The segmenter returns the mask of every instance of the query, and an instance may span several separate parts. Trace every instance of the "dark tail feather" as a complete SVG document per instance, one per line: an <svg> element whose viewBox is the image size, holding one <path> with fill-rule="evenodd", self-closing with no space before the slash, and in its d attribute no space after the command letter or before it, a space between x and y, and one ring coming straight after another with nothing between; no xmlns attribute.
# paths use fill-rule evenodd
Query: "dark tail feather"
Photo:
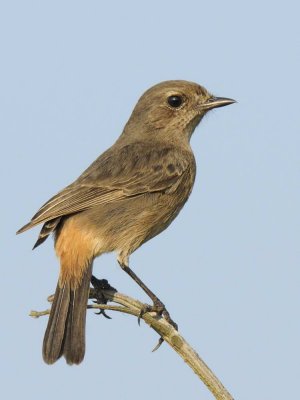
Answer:
<svg viewBox="0 0 300 400"><path fill-rule="evenodd" d="M71 291L70 302L66 327L62 354L63 354L68 364L79 364L83 360L85 352L85 330L87 306L92 270L92 266L91 264L85 273L82 281L79 287L75 290Z"/></svg>
<svg viewBox="0 0 300 400"><path fill-rule="evenodd" d="M43 347L43 358L46 363L52 364L64 355L68 364L78 364L83 360L85 352L85 330L86 314L90 282L92 271L92 265L90 265L86 271L80 284L75 290L70 289L68 282L61 288L57 284L54 300L52 305L48 323L44 338Z"/></svg>
<svg viewBox="0 0 300 400"><path fill-rule="evenodd" d="M68 314L70 298L70 291L69 284L65 283L61 289L58 283L54 297L46 330L43 343L43 355L44 361L48 364L52 364L60 358L64 335L67 316Z"/></svg>

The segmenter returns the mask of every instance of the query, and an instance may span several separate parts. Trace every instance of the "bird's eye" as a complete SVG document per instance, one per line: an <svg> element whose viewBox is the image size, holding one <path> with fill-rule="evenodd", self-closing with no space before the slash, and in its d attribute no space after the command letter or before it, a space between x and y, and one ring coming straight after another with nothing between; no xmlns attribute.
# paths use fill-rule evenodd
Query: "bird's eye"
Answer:
<svg viewBox="0 0 300 400"><path fill-rule="evenodd" d="M181 106L183 102L183 98L181 96L177 95L172 95L168 97L167 101L169 105L173 108L177 108Z"/></svg>

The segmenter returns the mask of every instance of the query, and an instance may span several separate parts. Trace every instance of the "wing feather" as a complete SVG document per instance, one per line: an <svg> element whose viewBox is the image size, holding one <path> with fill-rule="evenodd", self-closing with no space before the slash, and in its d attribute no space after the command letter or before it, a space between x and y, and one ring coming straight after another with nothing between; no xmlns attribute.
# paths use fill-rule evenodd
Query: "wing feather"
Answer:
<svg viewBox="0 0 300 400"><path fill-rule="evenodd" d="M59 217L82 211L89 208L112 202L117 202L129 197L154 192L167 192L178 186L179 181L193 159L192 153L186 151L179 156L178 149L171 146L167 147L141 143L136 143L119 148L113 147L104 153L73 183L54 196L40 208L29 223L16 232L20 233L42 222L46 222Z"/></svg>

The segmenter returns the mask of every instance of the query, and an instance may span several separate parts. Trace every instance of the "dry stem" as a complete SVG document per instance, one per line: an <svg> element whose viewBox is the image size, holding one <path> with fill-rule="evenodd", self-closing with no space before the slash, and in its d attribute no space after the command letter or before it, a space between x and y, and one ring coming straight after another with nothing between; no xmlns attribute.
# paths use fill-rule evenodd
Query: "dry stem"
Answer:
<svg viewBox="0 0 300 400"><path fill-rule="evenodd" d="M222 384L196 352L176 330L163 318L152 312L147 312L140 317L163 338L182 358L192 369L196 374L209 389L216 399L221 400L233 400L233 398ZM111 290L104 290L103 294L108 301L113 302L120 305L95 304L86 306L90 309L110 310L117 311L133 315L137 317L139 316L143 308L144 304L139 301L118 292L115 292ZM38 317L49 314L50 310L46 310L41 312L31 311L30 316L38 318ZM90 298L95 298L95 293L94 289L90 289ZM52 301L53 297L52 295L47 300Z"/></svg>

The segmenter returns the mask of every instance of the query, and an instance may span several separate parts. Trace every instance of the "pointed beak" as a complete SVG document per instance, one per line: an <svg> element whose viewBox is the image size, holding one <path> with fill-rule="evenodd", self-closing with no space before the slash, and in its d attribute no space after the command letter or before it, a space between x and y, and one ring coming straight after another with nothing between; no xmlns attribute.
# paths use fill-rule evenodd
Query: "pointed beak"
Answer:
<svg viewBox="0 0 300 400"><path fill-rule="evenodd" d="M205 110L212 110L210 109L226 106L237 102L233 99L221 97L215 97L213 96L209 98L202 106Z"/></svg>

